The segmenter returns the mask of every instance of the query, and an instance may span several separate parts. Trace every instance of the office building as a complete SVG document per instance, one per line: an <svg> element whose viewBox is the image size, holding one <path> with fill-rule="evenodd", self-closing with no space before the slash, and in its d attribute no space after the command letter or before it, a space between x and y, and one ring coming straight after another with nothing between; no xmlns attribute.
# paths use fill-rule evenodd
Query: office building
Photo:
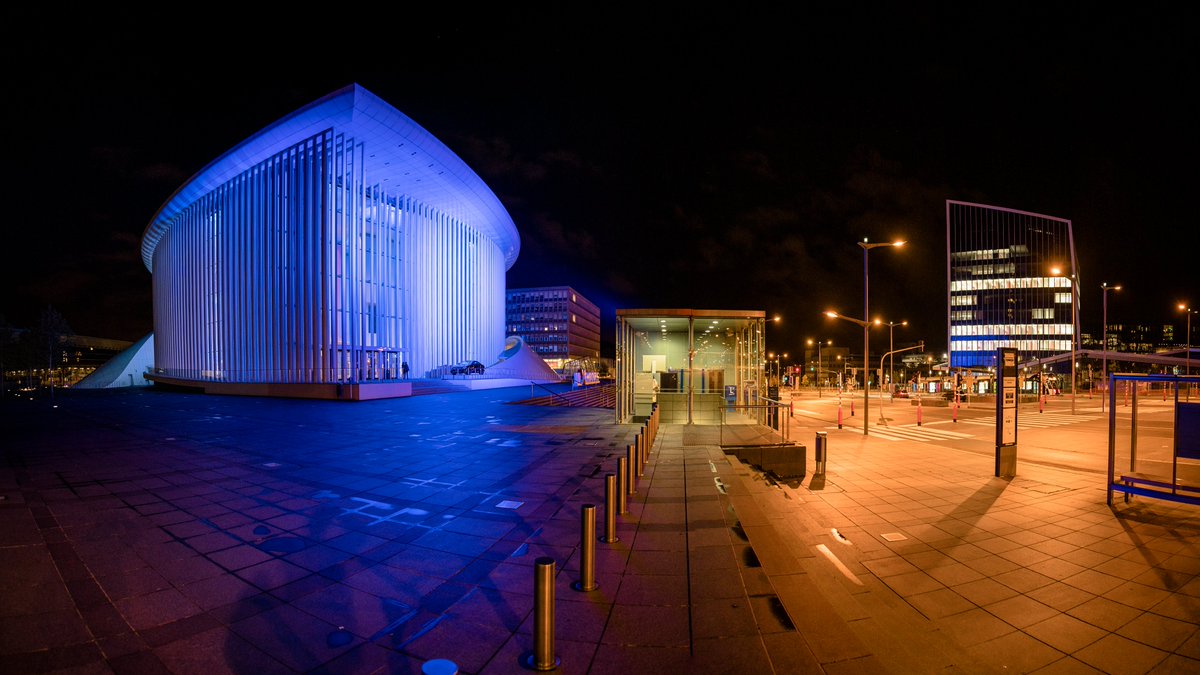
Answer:
<svg viewBox="0 0 1200 675"><path fill-rule="evenodd" d="M949 367L953 369L985 370L994 366L998 347L1017 348L1019 362L1041 359L1070 352L1079 309L1078 275L1071 220L1005 208L948 200L946 204Z"/></svg>
<svg viewBox="0 0 1200 675"><path fill-rule="evenodd" d="M506 294L507 335L518 335L554 369L560 371L576 367L588 370L595 368L600 348L600 315L597 306L568 285L548 287L509 289Z"/></svg>

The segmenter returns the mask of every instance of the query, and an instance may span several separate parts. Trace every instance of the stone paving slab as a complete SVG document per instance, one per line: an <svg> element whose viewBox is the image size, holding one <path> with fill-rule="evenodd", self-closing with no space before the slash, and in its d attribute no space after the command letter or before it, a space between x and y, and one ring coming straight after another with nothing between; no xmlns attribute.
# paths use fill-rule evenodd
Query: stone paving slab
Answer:
<svg viewBox="0 0 1200 675"><path fill-rule="evenodd" d="M1029 463L1014 480L994 479L969 441L872 438L794 418L791 434L804 443L813 430L828 430L832 449L827 472L784 483L722 452L709 429L663 424L617 529L619 541L596 543L596 590L573 589L581 575L580 518L584 504L596 506L596 533L604 531L604 481L642 426L613 424L611 410L512 405L528 394L518 387L351 404L182 394L161 391L65 392L54 409L42 402L6 403L0 411L6 441L0 485L0 659L11 672L241 672L416 673L429 658L450 658L466 673L530 673L520 659L533 648L533 574L538 557L554 559L557 672L837 673L842 672L1198 672L1200 662L1200 519L1196 511L1147 500L1109 510L1094 474ZM1059 444L1092 442L1075 433Z"/></svg>

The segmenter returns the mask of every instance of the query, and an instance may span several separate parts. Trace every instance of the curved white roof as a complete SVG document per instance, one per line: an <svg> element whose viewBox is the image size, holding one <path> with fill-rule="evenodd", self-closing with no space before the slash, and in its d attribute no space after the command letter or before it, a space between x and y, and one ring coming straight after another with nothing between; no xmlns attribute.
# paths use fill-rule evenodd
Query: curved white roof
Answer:
<svg viewBox="0 0 1200 675"><path fill-rule="evenodd" d="M406 195L462 221L493 239L505 257L507 269L512 267L520 250L520 237L510 215L484 181L441 141L391 105L354 83L304 107L263 129L210 163L180 187L156 213L143 234L141 249L145 266L152 271L153 252L175 216L205 194L276 153L329 128L365 144L364 170L372 183L381 185L389 194Z"/></svg>

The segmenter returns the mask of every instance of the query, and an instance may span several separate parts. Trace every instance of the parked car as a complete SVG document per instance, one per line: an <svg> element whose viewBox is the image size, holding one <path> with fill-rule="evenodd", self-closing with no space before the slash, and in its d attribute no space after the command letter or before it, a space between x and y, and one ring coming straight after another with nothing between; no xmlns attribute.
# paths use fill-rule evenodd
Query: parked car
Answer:
<svg viewBox="0 0 1200 675"><path fill-rule="evenodd" d="M481 362L471 360L461 361L450 367L450 374L455 375L482 374L486 368Z"/></svg>

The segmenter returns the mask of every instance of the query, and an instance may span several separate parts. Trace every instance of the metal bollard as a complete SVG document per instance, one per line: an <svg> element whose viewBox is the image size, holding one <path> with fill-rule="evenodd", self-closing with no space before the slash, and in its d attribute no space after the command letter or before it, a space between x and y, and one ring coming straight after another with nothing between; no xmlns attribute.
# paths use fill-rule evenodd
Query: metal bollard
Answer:
<svg viewBox="0 0 1200 675"><path fill-rule="evenodd" d="M815 466L814 475L825 475L827 458L827 432L820 431L816 432L815 447Z"/></svg>
<svg viewBox="0 0 1200 675"><path fill-rule="evenodd" d="M523 659L526 666L539 671L553 670L561 663L555 655L554 614L555 592L554 581L556 563L552 557L540 557L535 560L533 647L533 651Z"/></svg>
<svg viewBox="0 0 1200 675"><path fill-rule="evenodd" d="M636 493L635 486L637 472L636 471L636 461L635 446L631 444L627 446L626 479L626 489L627 495L632 495Z"/></svg>
<svg viewBox="0 0 1200 675"><path fill-rule="evenodd" d="M644 445L642 442L641 437L639 434L635 439L635 450L637 462L636 469L636 473L639 478L644 475L644 466L645 462L644 453Z"/></svg>
<svg viewBox="0 0 1200 675"><path fill-rule="evenodd" d="M595 590L598 586L595 580L595 504L583 504L581 510L581 536L580 541L581 547L580 580L572 584L572 588L578 591L587 592ZM613 526L615 531L615 520ZM606 493L606 503L608 498Z"/></svg>
<svg viewBox="0 0 1200 675"><path fill-rule="evenodd" d="M619 540L616 534L617 496L617 476L611 473L605 475L605 534L599 540L606 543L613 543Z"/></svg>
<svg viewBox="0 0 1200 675"><path fill-rule="evenodd" d="M628 514L627 497L627 485L628 477L627 460L624 456L617 459L617 474L616 478L617 486L617 514Z"/></svg>

